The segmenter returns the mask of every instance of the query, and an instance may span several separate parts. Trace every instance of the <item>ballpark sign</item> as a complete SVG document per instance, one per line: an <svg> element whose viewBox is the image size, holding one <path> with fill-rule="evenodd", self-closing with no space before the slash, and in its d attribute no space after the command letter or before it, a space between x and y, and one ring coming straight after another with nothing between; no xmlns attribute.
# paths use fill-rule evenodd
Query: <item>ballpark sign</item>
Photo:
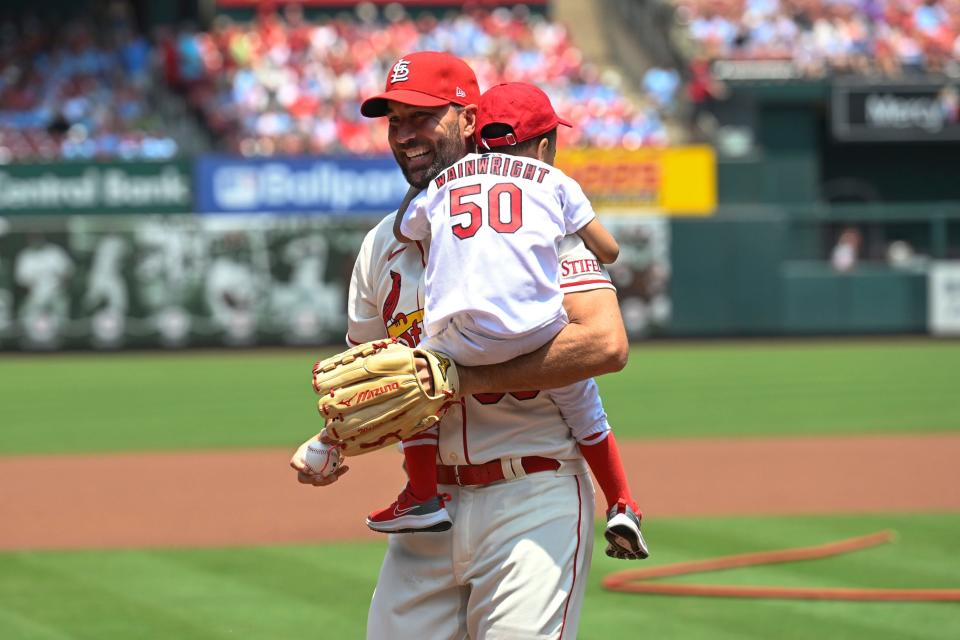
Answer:
<svg viewBox="0 0 960 640"><path fill-rule="evenodd" d="M0 167L0 213L17 214L129 213L164 213L187 212L192 202L191 180L188 166L183 163L96 163L17 164Z"/></svg>
<svg viewBox="0 0 960 640"><path fill-rule="evenodd" d="M864 84L854 81L839 81L833 85L831 105L832 134L839 140L863 142L960 140L960 84L956 81L938 81L929 80L925 82L876 84Z"/></svg>
<svg viewBox="0 0 960 640"><path fill-rule="evenodd" d="M345 215L373 214L382 215L396 209L409 187L392 156L277 157L261 159L249 159L215 155L201 157L195 165L196 209L203 213L303 213Z"/></svg>

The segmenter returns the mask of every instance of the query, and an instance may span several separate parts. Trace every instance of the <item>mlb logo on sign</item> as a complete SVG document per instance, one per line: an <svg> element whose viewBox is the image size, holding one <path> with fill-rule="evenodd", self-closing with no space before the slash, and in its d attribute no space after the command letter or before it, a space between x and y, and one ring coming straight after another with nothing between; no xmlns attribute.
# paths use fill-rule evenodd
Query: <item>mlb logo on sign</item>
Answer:
<svg viewBox="0 0 960 640"><path fill-rule="evenodd" d="M393 67L390 79L391 84L405 81L409 79L409 61L405 60L401 58Z"/></svg>
<svg viewBox="0 0 960 640"><path fill-rule="evenodd" d="M243 167L239 166L225 166L217 169L213 175L213 197L219 207L225 210L241 210L253 208L258 204L258 170L252 166Z"/></svg>

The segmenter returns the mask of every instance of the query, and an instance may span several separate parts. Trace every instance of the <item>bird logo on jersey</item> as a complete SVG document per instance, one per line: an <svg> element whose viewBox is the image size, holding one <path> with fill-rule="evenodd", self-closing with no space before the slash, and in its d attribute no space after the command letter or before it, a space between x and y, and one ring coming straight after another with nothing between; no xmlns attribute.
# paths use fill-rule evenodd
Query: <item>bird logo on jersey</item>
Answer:
<svg viewBox="0 0 960 640"><path fill-rule="evenodd" d="M385 326L390 326L399 301L401 284L401 278L400 274L394 271L390 271L390 275L392 283L391 290L386 297L382 310L382 316Z"/></svg>
<svg viewBox="0 0 960 640"><path fill-rule="evenodd" d="M408 314L396 311L399 304L402 281L400 273L390 270L391 289L385 298L381 313L385 328L389 336L412 348L419 344L423 331L422 325L424 316L424 309L419 309Z"/></svg>

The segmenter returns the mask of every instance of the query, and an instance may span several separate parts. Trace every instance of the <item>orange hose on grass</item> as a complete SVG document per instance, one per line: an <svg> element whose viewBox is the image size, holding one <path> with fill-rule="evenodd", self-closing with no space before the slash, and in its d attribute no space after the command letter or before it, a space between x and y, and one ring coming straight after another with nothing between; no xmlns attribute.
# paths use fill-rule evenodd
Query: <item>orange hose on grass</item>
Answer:
<svg viewBox="0 0 960 640"><path fill-rule="evenodd" d="M695 574L743 567L785 563L819 559L865 549L890 542L896 537L894 531L884 531L816 546L750 553L696 561L677 563L646 569L630 569L608 575L602 581L602 586L609 590L621 592L676 596L864 601L944 602L960 602L960 589L918 589L783 587L655 583L647 581L665 577Z"/></svg>

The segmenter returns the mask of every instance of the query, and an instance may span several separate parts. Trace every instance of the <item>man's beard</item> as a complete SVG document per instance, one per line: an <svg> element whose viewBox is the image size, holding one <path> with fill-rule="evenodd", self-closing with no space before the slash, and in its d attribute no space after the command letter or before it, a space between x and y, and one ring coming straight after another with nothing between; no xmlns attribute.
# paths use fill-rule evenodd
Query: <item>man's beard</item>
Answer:
<svg viewBox="0 0 960 640"><path fill-rule="evenodd" d="M467 148L460 131L459 122L454 122L443 137L437 141L434 151L434 161L427 167L418 171L412 175L401 161L401 155L394 151L395 157L408 183L412 186L422 189L426 188L432 179L449 166L467 154Z"/></svg>

